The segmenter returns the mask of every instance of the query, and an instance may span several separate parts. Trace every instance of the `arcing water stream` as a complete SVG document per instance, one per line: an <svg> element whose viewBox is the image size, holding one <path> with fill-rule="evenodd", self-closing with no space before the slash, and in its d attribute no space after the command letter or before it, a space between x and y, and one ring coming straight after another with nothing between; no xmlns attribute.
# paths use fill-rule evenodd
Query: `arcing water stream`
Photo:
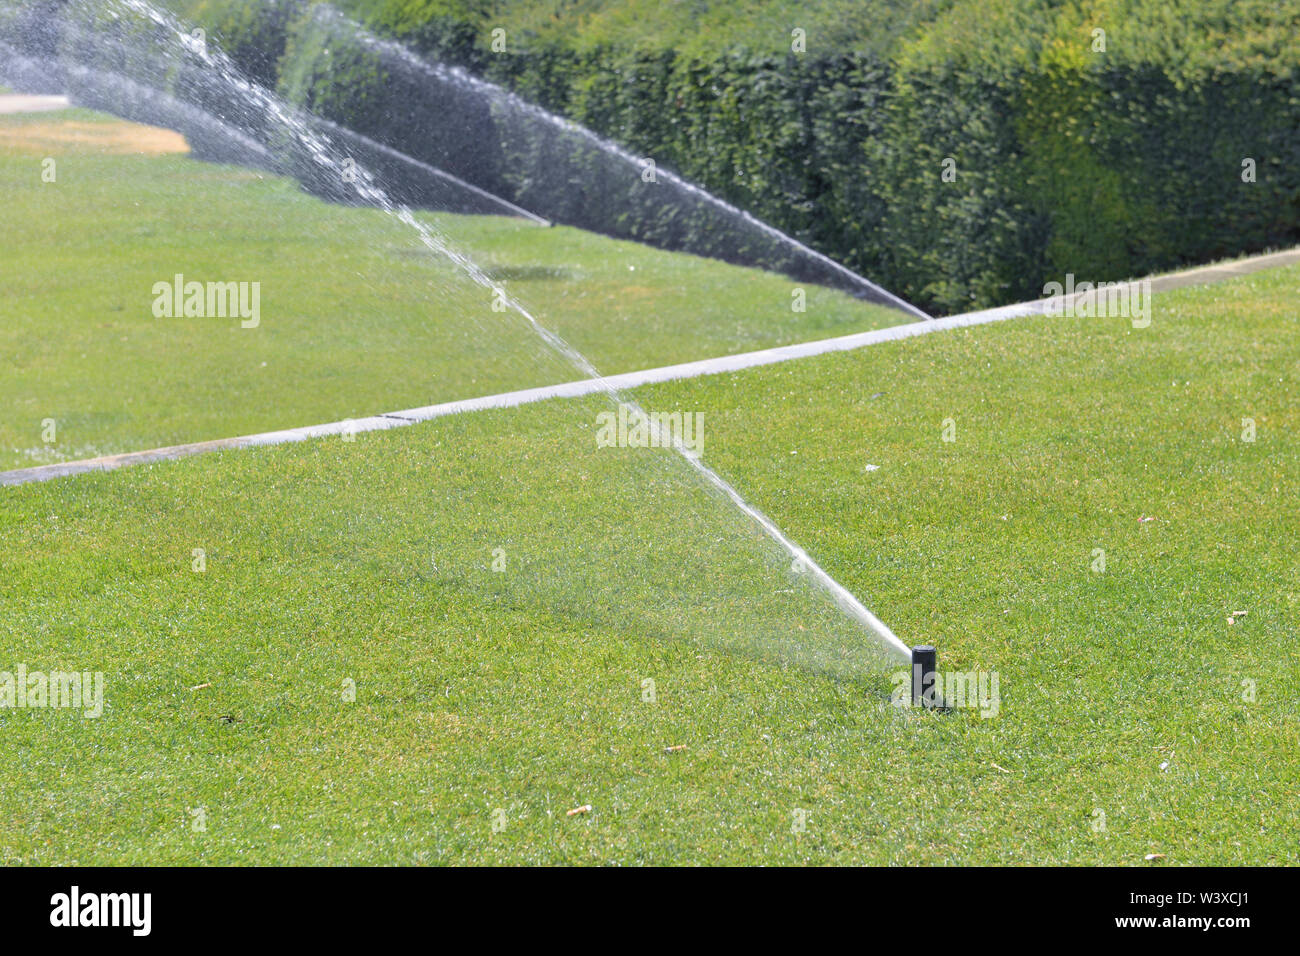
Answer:
<svg viewBox="0 0 1300 956"><path fill-rule="evenodd" d="M99 11L132 13L165 32L176 47L164 55L198 56L210 72L211 80L219 85L221 95L239 99L230 109L259 116L260 121L290 136L319 170L348 184L362 201L375 206L413 230L426 249L447 258L477 284L490 292L521 317L544 344L586 377L601 378L596 368L564 339L546 327L473 261L413 215L409 208L395 204L364 167L345 165L343 157L312 121L245 76L223 52L203 46L196 48L187 29L171 16L143 0L91 0ZM893 632L727 481L682 445L677 435L658 435L660 446L668 446L707 487L722 495L780 548L791 561L822 588L846 615L873 634L886 651L907 658L909 649ZM654 422L640 407L612 387L605 388L611 401L628 405L634 416L645 418L653 430ZM748 217L756 226L771 229ZM699 189L683 183L683 188Z"/></svg>

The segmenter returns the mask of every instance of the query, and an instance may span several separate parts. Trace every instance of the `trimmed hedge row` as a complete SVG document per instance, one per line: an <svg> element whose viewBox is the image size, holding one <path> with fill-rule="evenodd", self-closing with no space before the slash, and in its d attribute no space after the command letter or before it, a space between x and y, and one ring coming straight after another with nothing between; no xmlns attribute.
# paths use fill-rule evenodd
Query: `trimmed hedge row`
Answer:
<svg viewBox="0 0 1300 956"><path fill-rule="evenodd" d="M819 60L722 57L705 64L608 57L574 67L581 77L562 106L572 118L648 154L923 307L947 313L1039 296L1044 283L1070 272L1099 282L1300 241L1300 92L1296 73L1246 66L1229 73L1205 68L1184 76L1160 66L1119 64L1096 70L1046 70L1022 64L1000 68L930 63L903 74L862 54ZM528 76L531 54L515 58L514 71ZM1255 163L1255 182L1242 181L1246 159ZM942 176L950 158L953 182Z"/></svg>
<svg viewBox="0 0 1300 956"><path fill-rule="evenodd" d="M1138 0L1128 2L1132 13L1156 18L1118 55L1086 56L1088 32L1075 23L1058 26L1055 37L1027 37L1027 54L979 36L950 54L941 29L930 35L932 50L887 61L866 53L772 57L729 51L706 60L682 58L671 51L541 46L493 55L483 22L450 2L428 2L427 20L402 38L432 56L458 63L645 156L933 312L952 312L1033 297L1068 272L1096 282L1300 242L1300 50L1272 33L1300 24L1300 14L1274 12L1258 49L1216 57L1212 35L1194 50L1160 54L1161 12ZM305 7L294 21L265 15L227 21L213 33L256 73L254 50L283 55L277 72L280 88L294 100L550 217L675 248L717 248L707 216L647 214L634 200L600 210L599 202L624 201L604 187L583 193L583 179L599 180L593 163L566 162L525 125L450 95L438 108L402 108L422 96L371 50L321 29L322 18ZM1027 0L997 0L990 9L1013 26L1029 10L1033 30L1046 29L1056 11ZM344 0L390 25L397 14L388 0ZM172 0L200 16L235 0ZM958 22L951 35L970 36L973 28Z"/></svg>
<svg viewBox="0 0 1300 956"><path fill-rule="evenodd" d="M471 182L547 218L620 237L780 271L801 279L833 285L875 299L875 291L815 255L790 244L668 172L644 167L642 157L610 149L589 133L557 119L499 86L479 80L460 68L425 62L356 28L354 24L320 5L298 21L290 31L281 71L281 90L292 102ZM647 142L657 133L654 116L647 116ZM671 59L660 58L653 63L664 77ZM791 144L790 157L798 157L799 144ZM784 82L783 74L773 71L773 81ZM788 194L795 195L800 184L791 184Z"/></svg>
<svg viewBox="0 0 1300 956"><path fill-rule="evenodd" d="M262 85L273 89L278 81L278 69L290 23L301 14L304 5L302 0L193 0L184 6L189 19L212 32L224 51L234 59L248 75Z"/></svg>

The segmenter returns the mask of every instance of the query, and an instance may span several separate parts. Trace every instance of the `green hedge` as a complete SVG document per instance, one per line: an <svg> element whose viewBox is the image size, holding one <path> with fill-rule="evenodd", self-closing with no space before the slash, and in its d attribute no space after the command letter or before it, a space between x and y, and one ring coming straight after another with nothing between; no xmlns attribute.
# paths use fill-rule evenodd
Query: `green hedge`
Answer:
<svg viewBox="0 0 1300 956"><path fill-rule="evenodd" d="M310 0L163 0L161 5L169 7L184 20L203 27L214 42L237 62L245 73L265 87L274 88L278 81L280 60L284 52L290 23L303 13Z"/></svg>
<svg viewBox="0 0 1300 956"><path fill-rule="evenodd" d="M1300 241L1300 0L1120 0L1058 4L1044 0L989 0L977 5L933 5L885 48L818 49L812 34L807 55L757 53L720 45L715 53L683 55L663 45L630 42L603 20L558 17L556 29L512 33L509 53L490 52L490 26L509 20L510 5L470 0L340 0L350 11L437 59L460 64L679 173L927 309L948 313L1031 297L1068 272L1097 282ZM214 27L212 32L253 74L275 78L285 94L345 124L555 218L672 247L707 249L734 258L710 217L648 205L580 148L566 159L501 110L389 71L369 50L324 34L308 8L291 24L283 1L171 0ZM1108 52L1089 49L1096 23L1107 29ZM1256 182L1241 181L1245 158L1256 163ZM947 158L955 161L956 181L941 178Z"/></svg>
<svg viewBox="0 0 1300 956"><path fill-rule="evenodd" d="M1078 7L1009 0L955 12L891 61L866 52L773 56L724 49L707 58L686 58L669 50L551 42L496 55L487 50L491 15L464 20L480 33L478 45L430 48L658 162L930 310L949 313L1041 295L1043 284L1070 272L1099 282L1300 241L1300 102L1293 37L1300 5L1207 0L1169 12L1152 3L1105 4L1110 52L1093 54L1090 14ZM499 177L524 206L549 189L534 163L506 168ZM410 7L366 0L374 21L420 47ZM636 238L680 245L681 222L646 223ZM1256 162L1256 183L1242 182L1242 159ZM945 158L955 161L956 181L942 180ZM569 209L558 216L601 228ZM551 193L572 188L562 179L549 185ZM508 146L501 158L521 162Z"/></svg>
<svg viewBox="0 0 1300 956"><path fill-rule="evenodd" d="M293 102L502 196L544 217L621 237L785 272L793 276L872 294L806 253L743 220L742 213L719 206L704 193L659 171L655 181L645 181L639 155L616 154L585 133L553 119L504 89L444 65L426 65L388 44L379 43L325 7L317 7L293 24L282 63L281 91ZM626 74L612 78L614 89L577 91L575 97L614 111L626 108L635 123L631 146L655 142L698 113L684 102L699 93L686 89L670 93L672 57L657 55L634 60ZM782 168L769 167L764 182L780 182L783 196L794 200L807 188L803 150L807 143L794 117L774 116L794 136L784 147ZM647 88L677 97L677 111L640 109ZM764 82L784 87L787 73L772 63ZM742 206L769 189L761 182L736 197ZM730 122L748 123L743 106L733 103L727 114ZM761 100L789 113L784 95ZM636 149L663 165L670 159L662 153ZM566 63L579 65L583 57L566 54Z"/></svg>
<svg viewBox="0 0 1300 956"><path fill-rule="evenodd" d="M281 94L294 103L446 171L498 195L511 192L504 179L503 146L488 102L481 95L463 88L452 71L442 68L428 75L412 68L398 69L377 52L359 42L349 24L339 21L328 8L307 11L290 29L279 82Z"/></svg>

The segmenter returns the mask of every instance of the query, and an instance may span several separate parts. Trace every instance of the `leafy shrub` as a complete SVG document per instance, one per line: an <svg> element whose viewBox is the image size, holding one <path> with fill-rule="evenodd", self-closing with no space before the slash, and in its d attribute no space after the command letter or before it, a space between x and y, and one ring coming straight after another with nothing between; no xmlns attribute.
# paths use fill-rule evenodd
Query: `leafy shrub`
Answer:
<svg viewBox="0 0 1300 956"><path fill-rule="evenodd" d="M484 95L445 64L460 64L696 183L929 310L956 311L1033 297L1068 271L1095 282L1300 242L1300 0L985 0L980 4L890 1L865 14L858 3L836 0L811 12L783 0L733 0L673 7L653 16L643 0L589 0L564 8L539 0L339 0L342 7L442 64L425 73L361 43L317 0L170 0L204 27L255 77L338 122L553 218L659 245L795 269L771 243L743 236L705 202L668 202L578 135L558 136L499 97ZM787 53L784 23L810 23L808 53ZM202 101L202 84L188 91L186 71L170 64L164 83ZM489 49L495 23L510 23L509 53ZM750 47L718 42L727 21Z"/></svg>

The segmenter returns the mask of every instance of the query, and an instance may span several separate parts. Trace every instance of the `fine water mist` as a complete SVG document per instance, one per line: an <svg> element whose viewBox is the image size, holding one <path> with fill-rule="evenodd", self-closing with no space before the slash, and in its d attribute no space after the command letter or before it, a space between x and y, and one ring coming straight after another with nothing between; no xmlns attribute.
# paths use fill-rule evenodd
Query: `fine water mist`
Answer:
<svg viewBox="0 0 1300 956"><path fill-rule="evenodd" d="M512 605L539 602L550 608L584 608L584 615L618 631L661 630L673 637L681 626L695 639L764 657L847 674L879 666L881 655L907 656L907 646L772 521L674 435L662 433L638 403L610 388L602 402L551 402L515 417L554 458L573 457L572 469L595 477L587 492L603 508L594 486L608 488L607 522L565 526L567 546L557 555L550 540L555 528L509 528L515 514L489 498L478 511L458 515L457 533L480 541L511 534L523 550L549 551L533 574L492 579L498 598ZM179 119L220 134L230 128L241 153L274 157L274 166L325 189L346 189L409 229L422 248L454 264L466 278L507 306L519 329L584 377L601 377L591 362L541 321L445 235L393 200L370 171L348 159L319 124L245 76L228 57L210 45L196 44L186 26L142 0L83 0L70 6L84 21L68 23L59 61L68 82L99 92L101 107L112 110L113 91L129 99L131 118ZM584 434L582 452L573 445L573 423L585 429L598 408L628 408L632 417L649 422L654 453L592 456ZM662 540L645 540L627 516L659 515L672 508ZM142 79L168 73L175 77L172 96L149 90ZM0 59L8 81L21 83L24 65L11 49L10 68ZM469 318L441 315L431 321L474 321L485 295L462 308ZM731 209L685 183L674 183L702 203ZM407 58L407 53L368 38L388 56ZM489 491L479 481L462 489L467 498ZM662 581L664 566L681 569L675 584ZM553 501L554 523L566 521L565 504ZM722 567L734 573L732 580L709 572ZM662 600L657 607L648 601L656 592ZM746 540L768 544L744 549ZM448 553L466 546L448 543Z"/></svg>
<svg viewBox="0 0 1300 956"><path fill-rule="evenodd" d="M457 67L429 61L399 42L381 39L326 3L314 7L302 32L327 49L329 60L359 55L385 76L383 109L358 109L344 98L311 103L314 110L334 111L334 118L444 168L491 190L510 190L514 202L546 218L611 235L782 272L801 280L824 284L924 320L931 317L857 273L642 156L636 156L610 140ZM428 136L434 128L449 130L450 136Z"/></svg>

